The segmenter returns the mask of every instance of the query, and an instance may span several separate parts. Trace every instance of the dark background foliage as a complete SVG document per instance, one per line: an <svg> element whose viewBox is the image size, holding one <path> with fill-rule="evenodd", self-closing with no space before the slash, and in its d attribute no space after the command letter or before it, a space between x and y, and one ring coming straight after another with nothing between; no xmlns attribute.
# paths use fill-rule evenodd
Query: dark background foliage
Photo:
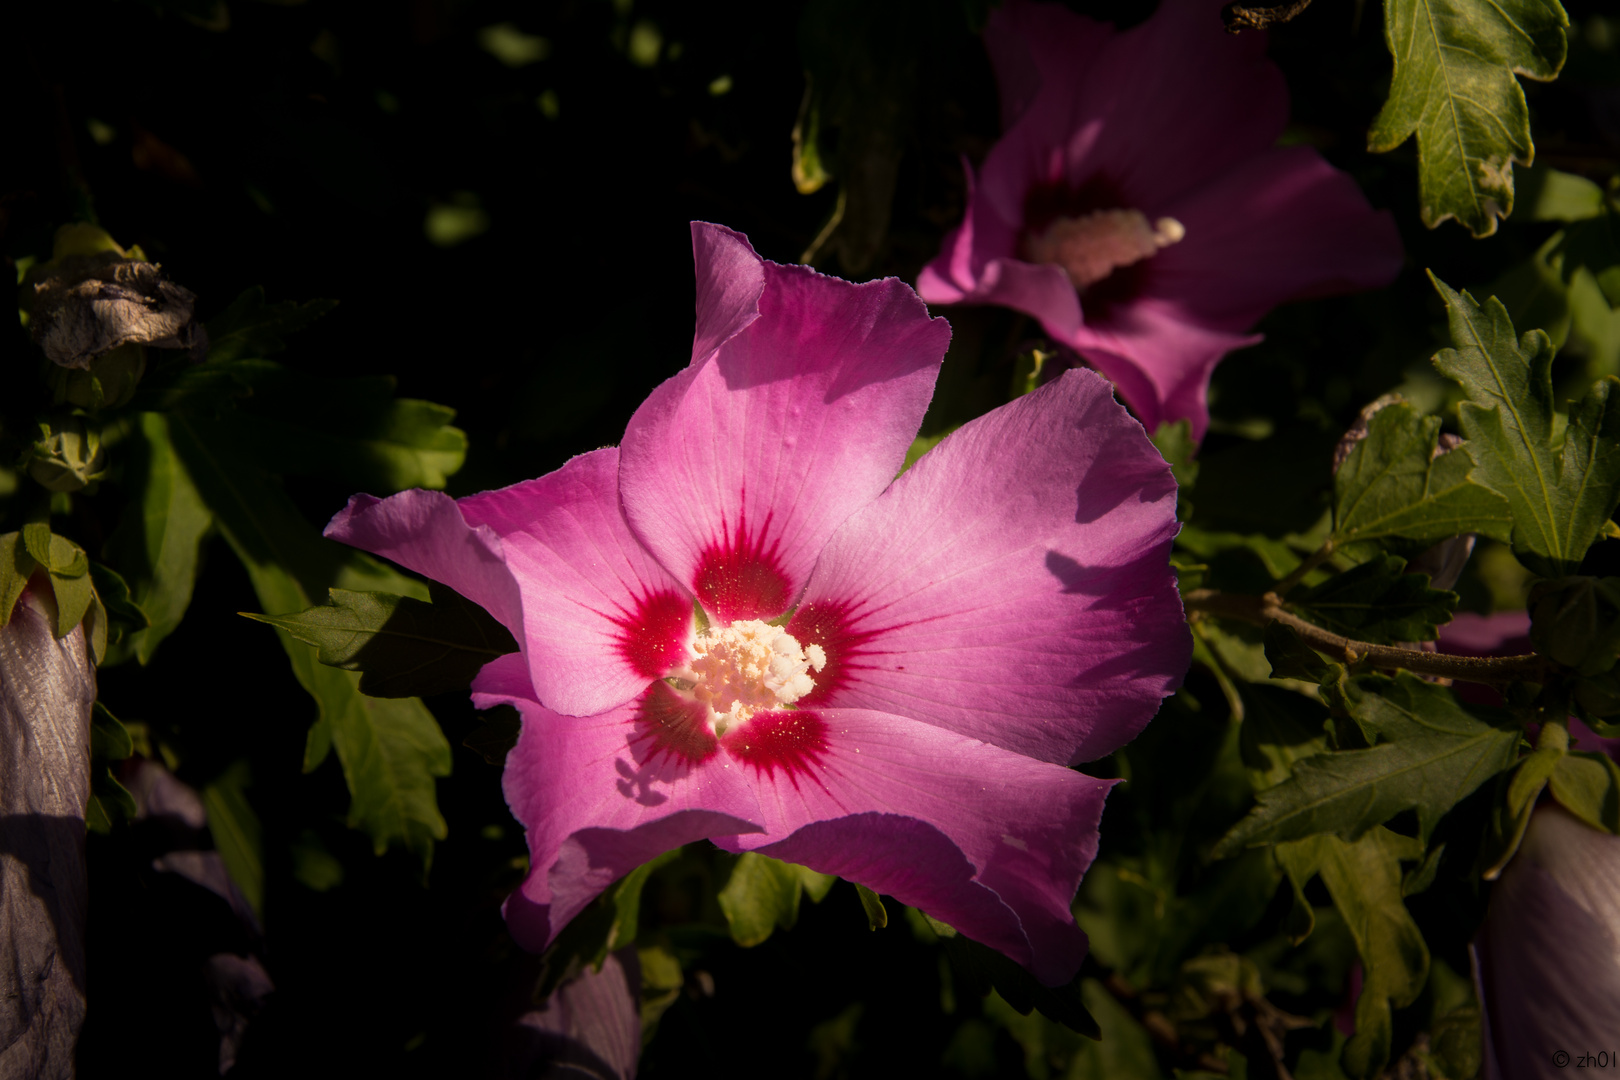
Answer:
<svg viewBox="0 0 1620 1080"><path fill-rule="evenodd" d="M14 7L2 43L10 87L0 224L6 257L47 256L56 225L90 213L123 244L138 243L213 316L248 286L263 285L271 301L332 297L340 306L296 341L285 362L318 375L394 374L401 394L454 406L471 448L453 495L513 483L618 438L633 407L688 360L693 290L686 222L700 218L740 229L766 257L791 263L813 245L833 209L837 184L801 196L789 172L808 63L847 104L829 145L857 146L870 125L887 123L897 170L886 222L883 185L848 192L876 225L819 251L817 266L849 277L914 276L962 211L961 157L981 158L998 132L995 91L973 5L900 0L690 4L663 0L261 2L190 0L59 1ZM498 769L461 744L479 721L460 692L429 700L456 752L454 773L437 786L450 831L427 870L404 852L373 857L368 840L342 824L347 795L336 765L299 771L311 708L267 629L233 614L258 609L246 576L217 541L187 619L146 670L127 665L102 672L103 696L123 718L144 722L179 754L178 776L199 787L245 756L267 861L263 955L277 993L247 1035L234 1076L479 1075L494 1071L538 969L504 934L499 899L518 881L522 841L501 800ZM1267 344L1229 358L1218 373L1200 497L1245 525L1306 526L1322 509L1320 459L1364 403L1396 384L1433 349L1440 312L1421 269L1459 285L1485 284L1525 258L1555 226L1512 226L1490 243L1418 225L1412 146L1379 158L1364 152L1364 131L1387 89L1389 66L1375 5L1323 0L1271 38L1295 97L1293 139L1314 145L1396 215L1411 257L1394 290L1278 310L1266 323ZM790 932L743 951L687 903L680 881L655 878L647 903L680 933L688 981L642 1064L644 1075L917 1075L946 1058L962 1071L1021 1073L1024 1053L1006 1034L963 1037L975 1005L956 1001L938 955L899 923L870 934L852 887L842 883ZM123 825L91 840L90 1012L81 1047L82 1074L213 1075L217 1035L199 972L207 955L252 944L218 899L151 869L152 837ZM1620 152L1620 109L1605 60L1575 45L1568 79L1529 89L1540 159L1604 180ZM1003 401L1016 347L1032 330L1004 312L963 311L928 431L961 421ZM1219 754L1219 715L1169 712L1153 731L1194 778ZM294 849L314 842L339 859L342 885L316 892L293 877ZM309 518L324 522L352 492L309 476L288 487ZM1104 841L1130 848L1146 794L1111 803ZM1266 484L1222 502L1222 460L1228 473L1263 463ZM1478 919L1477 898L1462 897L1463 912L1419 912L1425 926ZM1138 21L1150 4L1075 5L1101 17ZM6 336L5 371L36 366L19 334ZM1220 691L1198 673L1189 689L1219 714ZM81 522L91 549L115 515ZM1461 931L1434 944L1455 966Z"/></svg>

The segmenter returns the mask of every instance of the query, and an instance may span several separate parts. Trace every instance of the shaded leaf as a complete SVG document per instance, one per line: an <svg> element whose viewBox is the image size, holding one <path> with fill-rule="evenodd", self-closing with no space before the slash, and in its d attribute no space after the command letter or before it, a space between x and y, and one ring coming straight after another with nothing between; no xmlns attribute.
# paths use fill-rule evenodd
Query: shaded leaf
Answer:
<svg viewBox="0 0 1620 1080"><path fill-rule="evenodd" d="M996 950L972 940L943 924L930 920L930 925L938 931L959 987L963 996L982 997L994 989L1019 1015L1028 1015L1032 1009L1076 1032L1093 1039L1100 1038L1100 1029L1085 1004L1080 976L1064 987L1045 987L1026 969Z"/></svg>
<svg viewBox="0 0 1620 1080"><path fill-rule="evenodd" d="M1375 412L1368 421L1366 436L1356 443L1335 476L1335 528L1331 538L1337 544L1378 539L1398 538L1429 544L1462 534L1473 533L1508 540L1513 519L1505 498L1469 478L1475 464L1466 446L1437 455L1441 419L1421 415L1407 402L1394 402Z"/></svg>
<svg viewBox="0 0 1620 1080"><path fill-rule="evenodd" d="M299 640L317 647L321 663L361 673L360 690L370 696L395 698L428 695L466 687L486 663L519 647L509 632L484 609L439 583L428 583L432 603L384 593L329 589L329 602L288 616L247 615L284 630Z"/></svg>
<svg viewBox="0 0 1620 1080"><path fill-rule="evenodd" d="M807 891L818 901L836 880L835 876L817 873L799 865L782 862L754 852L746 852L738 858L725 885L718 894L718 902L728 922L733 940L747 948L762 943L778 928L790 930L797 921L801 892Z"/></svg>
<svg viewBox="0 0 1620 1080"><path fill-rule="evenodd" d="M433 717L417 699L375 699L359 692L359 675L319 664L312 648L277 629L295 676L317 702L318 714L306 750L305 769L319 765L329 748L337 751L351 795L350 824L368 833L379 853L396 842L429 859L433 840L444 837L447 828L436 804L434 778L451 772L451 750ZM234 552L243 562L261 605L272 614L305 610L328 587L424 595L425 588L366 557L325 540L304 520L285 494L234 453L228 431L196 418L172 419L174 445Z"/></svg>
<svg viewBox="0 0 1620 1080"><path fill-rule="evenodd" d="M1375 152L1391 151L1415 133L1418 140L1421 214L1430 229L1453 217L1477 236L1490 236L1513 208L1513 162L1529 165L1534 155L1526 102L1514 74L1541 80L1555 79L1566 58L1568 17L1556 0L1385 0L1385 40L1396 63L1389 96L1369 131L1368 147Z"/></svg>
<svg viewBox="0 0 1620 1080"><path fill-rule="evenodd" d="M1620 501L1620 401L1611 404L1613 378L1599 381L1571 409L1561 445L1556 445L1557 423L1551 375L1553 349L1546 334L1534 329L1515 340L1513 326L1501 302L1492 298L1482 308L1466 292L1458 293L1430 275L1447 306L1453 348L1440 351L1433 360L1438 371L1462 385L1468 400L1459 407L1462 427L1480 461L1474 477L1508 498L1513 517L1512 545L1520 560L1542 576L1560 577L1574 572Z"/></svg>
<svg viewBox="0 0 1620 1080"><path fill-rule="evenodd" d="M148 628L129 634L118 650L121 655L133 654L142 665L149 662L159 644L179 625L190 603L200 563L202 542L214 520L171 442L167 417L152 412L137 416L126 478L132 480L130 498L123 517L109 542L109 554L129 582L130 598L150 620Z"/></svg>
<svg viewBox="0 0 1620 1080"><path fill-rule="evenodd" d="M229 875L262 923L265 879L261 825L246 796L245 789L251 782L251 773L246 760L236 762L217 778L203 788L201 795L211 836Z"/></svg>
<svg viewBox="0 0 1620 1080"><path fill-rule="evenodd" d="M1426 839L1441 815L1487 780L1512 765L1522 733L1505 711L1462 704L1450 691L1402 672L1394 678L1361 675L1348 683L1348 702L1357 722L1381 740L1370 748L1321 754L1296 762L1289 780L1260 792L1256 808L1219 843L1216 855L1231 854L1245 846L1294 840L1322 833L1342 834L1353 840L1403 810L1417 810L1421 835Z"/></svg>
<svg viewBox="0 0 1620 1080"><path fill-rule="evenodd" d="M1437 638L1436 626L1449 622L1458 600L1456 593L1430 589L1428 575L1404 573L1406 562L1395 556L1385 555L1367 561L1318 585L1290 593L1289 604L1314 623L1348 637L1374 643L1426 641Z"/></svg>
<svg viewBox="0 0 1620 1080"><path fill-rule="evenodd" d="M1355 1007L1355 1034L1345 1046L1342 1061L1346 1073L1354 1080L1371 1080L1380 1075L1389 1057L1393 1025L1391 1011L1413 1003L1428 978L1429 954L1424 938L1402 901L1400 861L1416 861L1424 855L1421 842L1377 827L1353 843L1330 835L1279 845L1278 855L1300 887L1319 873L1354 940L1363 965L1363 986Z"/></svg>
<svg viewBox="0 0 1620 1080"><path fill-rule="evenodd" d="M1620 767L1606 754L1591 752L1573 752L1559 758L1548 779L1548 786L1553 797L1559 804L1592 827L1613 834L1620 833Z"/></svg>
<svg viewBox="0 0 1620 1080"><path fill-rule="evenodd" d="M679 857L680 849L662 854L634 869L606 890L567 925L541 957L541 973L533 994L535 1001L543 1000L563 982L588 966L599 970L608 954L634 942L639 930L640 901L647 880L655 870Z"/></svg>
<svg viewBox="0 0 1620 1080"><path fill-rule="evenodd" d="M521 716L516 709L507 704L483 712L481 724L472 730L463 741L463 745L484 757L489 764L503 766L507 755L516 744L521 732Z"/></svg>
<svg viewBox="0 0 1620 1080"><path fill-rule="evenodd" d="M246 454L262 468L275 473L323 475L340 479L349 485L376 492L390 492L413 487L440 489L464 462L467 444L465 434L450 425L455 410L435 403L395 397L396 381L389 375L336 380L319 378L280 364L263 362L253 365L246 377L253 396L239 404L232 421Z"/></svg>
<svg viewBox="0 0 1620 1080"><path fill-rule="evenodd" d="M336 306L336 301L319 299L300 303L288 301L267 305L263 286L253 286L243 292L224 310L207 323L209 363L225 362L241 358L260 358L269 356L284 349L283 336L301 330Z"/></svg>
<svg viewBox="0 0 1620 1080"><path fill-rule="evenodd" d="M1276 679L1294 679L1318 682L1327 671L1327 664L1304 640L1298 632L1286 624L1274 621L1265 628L1263 638L1265 656L1271 667L1271 678Z"/></svg>

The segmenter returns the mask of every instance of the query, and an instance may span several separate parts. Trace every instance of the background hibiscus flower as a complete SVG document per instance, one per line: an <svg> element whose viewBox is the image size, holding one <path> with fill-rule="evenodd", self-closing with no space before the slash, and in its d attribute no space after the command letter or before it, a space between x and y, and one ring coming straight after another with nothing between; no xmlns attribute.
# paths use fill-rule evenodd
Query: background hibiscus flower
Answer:
<svg viewBox="0 0 1620 1080"><path fill-rule="evenodd" d="M1248 332L1256 320L1280 303L1386 285L1402 265L1401 246L1390 215L1372 210L1357 185L1308 148L1276 145L1288 118L1288 94L1280 72L1264 57L1264 34L1226 35L1213 0L1165 0L1148 22L1123 32L1053 5L1014 1L994 11L985 34L1002 93L1003 134L974 178L966 217L918 279L919 292L931 304L986 303L1011 307L1039 319L1046 332L1109 377L1148 429L1186 418L1199 438L1208 425L1207 392L1212 369L1229 351L1261 340Z"/></svg>

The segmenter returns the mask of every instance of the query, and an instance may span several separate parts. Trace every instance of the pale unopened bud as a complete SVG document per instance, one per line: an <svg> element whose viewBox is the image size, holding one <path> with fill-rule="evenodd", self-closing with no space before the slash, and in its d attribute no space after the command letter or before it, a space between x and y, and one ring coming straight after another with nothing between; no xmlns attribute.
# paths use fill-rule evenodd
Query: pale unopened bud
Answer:
<svg viewBox="0 0 1620 1080"><path fill-rule="evenodd" d="M1488 914L1474 945L1481 1000L1486 1016L1485 1080L1563 1080L1575 1054L1611 1047L1620 1026L1620 838L1598 832L1550 802L1536 809L1519 850L1493 889Z"/></svg>
<svg viewBox="0 0 1620 1080"><path fill-rule="evenodd" d="M53 1080L74 1075L74 1050L85 1009L84 929L86 916L85 809L90 792L89 758L90 716L97 689L82 627L57 640L49 591L26 588L0 632L0 828L5 840L0 845L0 1074Z"/></svg>

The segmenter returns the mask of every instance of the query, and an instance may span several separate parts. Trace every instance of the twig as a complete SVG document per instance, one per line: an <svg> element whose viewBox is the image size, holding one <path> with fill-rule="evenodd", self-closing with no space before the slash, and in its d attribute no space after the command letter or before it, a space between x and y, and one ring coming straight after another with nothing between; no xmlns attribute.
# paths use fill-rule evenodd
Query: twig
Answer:
<svg viewBox="0 0 1620 1080"><path fill-rule="evenodd" d="M1403 669L1417 674L1436 676L1490 685L1506 685L1517 682L1544 682L1550 670L1546 658L1535 654L1507 657L1468 657L1358 641L1327 631L1288 612L1275 592L1256 597L1202 589L1184 594L1183 603L1189 614L1199 613L1244 621L1263 627L1277 621L1295 630L1308 645L1319 651L1342 659L1346 664L1365 663L1384 669Z"/></svg>
<svg viewBox="0 0 1620 1080"><path fill-rule="evenodd" d="M1324 542L1319 549L1310 555L1297 567L1273 586L1273 592L1280 597L1284 596L1308 574L1330 558L1335 550L1331 539Z"/></svg>
<svg viewBox="0 0 1620 1080"><path fill-rule="evenodd" d="M1232 3L1223 8L1221 13L1228 33L1236 34L1246 29L1263 29L1271 25L1289 22L1303 12L1312 0L1293 0L1293 2L1269 7L1249 7Z"/></svg>

